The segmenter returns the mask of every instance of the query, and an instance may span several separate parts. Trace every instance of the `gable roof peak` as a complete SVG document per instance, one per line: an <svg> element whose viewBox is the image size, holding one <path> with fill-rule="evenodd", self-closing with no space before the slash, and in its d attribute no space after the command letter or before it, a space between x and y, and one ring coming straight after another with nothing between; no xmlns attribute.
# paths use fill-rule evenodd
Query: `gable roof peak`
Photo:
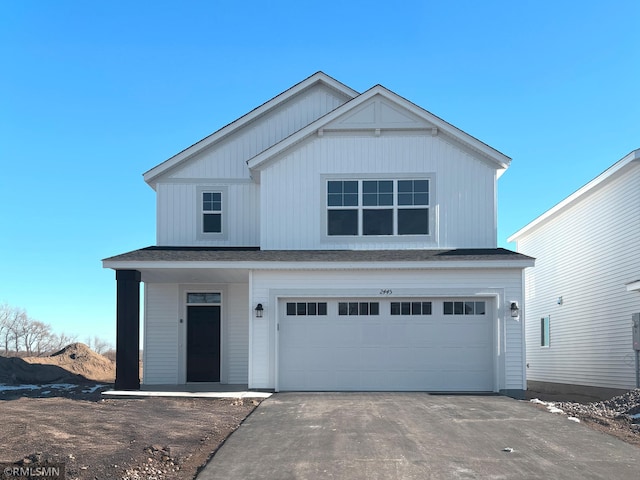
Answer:
<svg viewBox="0 0 640 480"><path fill-rule="evenodd" d="M244 115L190 146L167 160L144 173L143 178L154 190L158 178L168 171L182 164L193 156L217 142L237 131L252 121L274 109L288 100L320 83L325 86L340 93L350 99L357 97L359 93L341 82L321 71L318 71L272 98Z"/></svg>

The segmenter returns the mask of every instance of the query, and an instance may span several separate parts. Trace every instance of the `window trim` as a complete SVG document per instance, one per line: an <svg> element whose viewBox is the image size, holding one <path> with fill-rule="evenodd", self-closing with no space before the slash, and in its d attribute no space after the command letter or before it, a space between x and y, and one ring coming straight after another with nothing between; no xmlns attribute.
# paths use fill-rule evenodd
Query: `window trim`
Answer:
<svg viewBox="0 0 640 480"><path fill-rule="evenodd" d="M228 190L227 186L215 185L201 185L196 188L196 203L195 207L196 215L196 226L197 230L196 235L196 239L201 240L228 240L228 220L229 216L228 204ZM203 193L221 193L221 232L204 232L204 216L205 212L203 206Z"/></svg>
<svg viewBox="0 0 640 480"><path fill-rule="evenodd" d="M357 175L351 174L326 174L320 176L321 207L321 243L327 243L411 243L417 242L437 245L438 228L437 215L436 174L432 172L414 173L362 174ZM397 232L398 211L407 208L428 208L429 234L416 234L366 235L362 235L362 212L366 209L386 209L393 208L393 231ZM328 213L331 208L328 204L328 181L359 181L359 201L357 206L334 207L332 209L357 210L358 214L358 235L328 235ZM394 180L394 195L393 206L364 206L362 200L362 182L370 180ZM429 204L425 206L407 206L398 204L397 182L402 180L427 180L429 184Z"/></svg>

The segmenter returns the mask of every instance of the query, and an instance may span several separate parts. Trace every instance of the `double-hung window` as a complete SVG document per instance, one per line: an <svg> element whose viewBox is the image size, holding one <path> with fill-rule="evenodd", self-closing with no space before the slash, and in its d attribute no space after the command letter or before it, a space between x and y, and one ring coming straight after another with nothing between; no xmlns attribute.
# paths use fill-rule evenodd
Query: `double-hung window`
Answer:
<svg viewBox="0 0 640 480"><path fill-rule="evenodd" d="M202 193L202 233L222 233L222 192L212 192L206 191Z"/></svg>
<svg viewBox="0 0 640 480"><path fill-rule="evenodd" d="M381 236L404 235L429 235L429 179L383 179L379 180L327 180L327 236Z"/></svg>

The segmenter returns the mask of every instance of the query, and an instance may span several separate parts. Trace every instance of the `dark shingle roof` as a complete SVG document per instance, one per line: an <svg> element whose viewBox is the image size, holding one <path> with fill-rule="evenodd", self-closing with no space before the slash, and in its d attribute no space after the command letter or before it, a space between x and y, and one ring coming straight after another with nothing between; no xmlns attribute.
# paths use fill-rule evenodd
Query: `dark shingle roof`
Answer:
<svg viewBox="0 0 640 480"><path fill-rule="evenodd" d="M206 262L397 262L416 261L420 262L455 261L498 261L533 260L531 257L501 248L471 249L374 250L261 250L257 247L164 247L153 246L103 259L106 262L154 262L158 261L195 262L201 261Z"/></svg>

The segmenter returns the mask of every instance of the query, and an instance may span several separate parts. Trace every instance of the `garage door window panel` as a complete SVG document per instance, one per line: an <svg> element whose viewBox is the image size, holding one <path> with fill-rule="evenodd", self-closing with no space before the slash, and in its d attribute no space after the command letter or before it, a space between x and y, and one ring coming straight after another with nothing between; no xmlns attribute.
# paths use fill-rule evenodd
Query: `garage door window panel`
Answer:
<svg viewBox="0 0 640 480"><path fill-rule="evenodd" d="M443 315L486 315L486 302L482 301L447 301L443 303Z"/></svg>
<svg viewBox="0 0 640 480"><path fill-rule="evenodd" d="M338 314L341 316L374 316L379 315L379 302L338 302Z"/></svg>
<svg viewBox="0 0 640 480"><path fill-rule="evenodd" d="M287 302L286 307L286 312L287 316L327 316L327 306L326 302Z"/></svg>
<svg viewBox="0 0 640 480"><path fill-rule="evenodd" d="M432 302L428 301L414 301L408 302L390 302L390 314L394 316L399 315L432 315Z"/></svg>

